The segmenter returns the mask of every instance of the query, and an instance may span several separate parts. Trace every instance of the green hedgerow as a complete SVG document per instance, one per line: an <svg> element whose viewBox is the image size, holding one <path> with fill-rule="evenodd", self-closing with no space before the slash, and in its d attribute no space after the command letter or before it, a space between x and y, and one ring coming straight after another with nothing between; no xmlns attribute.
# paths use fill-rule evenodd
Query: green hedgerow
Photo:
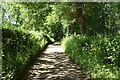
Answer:
<svg viewBox="0 0 120 80"><path fill-rule="evenodd" d="M120 43L120 37L119 35L112 37L114 36L108 36L98 35L97 37L93 38L87 36L73 35L68 37L64 39L63 38L62 45L66 53L67 54L83 67L87 72L87 73L91 74L92 78L119 78L120 74L119 75L120 69L120 45L119 47Z"/></svg>
<svg viewBox="0 0 120 80"><path fill-rule="evenodd" d="M14 78L18 76L21 72L29 60L33 58L36 54L37 51L41 49L47 44L47 40L42 36L40 32L32 33L29 31L20 29L4 28L3 26L2 31L2 45L3 49L2 60L2 75L3 77L1 78L8 80L6 79L10 79L14 77Z"/></svg>

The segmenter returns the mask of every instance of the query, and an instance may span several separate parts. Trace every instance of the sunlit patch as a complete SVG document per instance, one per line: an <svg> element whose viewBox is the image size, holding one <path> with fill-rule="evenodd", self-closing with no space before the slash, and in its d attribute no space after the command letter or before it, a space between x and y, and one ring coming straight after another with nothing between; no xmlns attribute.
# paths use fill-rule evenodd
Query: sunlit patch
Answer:
<svg viewBox="0 0 120 80"><path fill-rule="evenodd" d="M54 65L50 65L42 64L41 63L40 68L54 68Z"/></svg>
<svg viewBox="0 0 120 80"><path fill-rule="evenodd" d="M59 44L59 47L57 43L54 45L49 45L48 47L44 52L44 53L48 53L55 52L63 53L64 51ZM57 45L56 46L56 44L57 44Z"/></svg>
<svg viewBox="0 0 120 80"><path fill-rule="evenodd" d="M56 60L47 58L39 58L39 60L43 60L47 61L56 62Z"/></svg>

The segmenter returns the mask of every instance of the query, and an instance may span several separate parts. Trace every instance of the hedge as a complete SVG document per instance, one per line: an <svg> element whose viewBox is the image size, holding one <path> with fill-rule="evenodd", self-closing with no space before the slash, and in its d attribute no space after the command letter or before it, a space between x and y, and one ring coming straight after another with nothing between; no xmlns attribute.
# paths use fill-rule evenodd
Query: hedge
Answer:
<svg viewBox="0 0 120 80"><path fill-rule="evenodd" d="M46 44L47 44L47 40L44 38L40 32L31 31L23 30L25 29L20 29L4 28L3 26L2 31L2 45L3 49L2 60L2 79L8 80L14 78L16 78L21 72L29 60L33 58L36 54L37 51L43 49ZM35 33L32 33L33 32Z"/></svg>

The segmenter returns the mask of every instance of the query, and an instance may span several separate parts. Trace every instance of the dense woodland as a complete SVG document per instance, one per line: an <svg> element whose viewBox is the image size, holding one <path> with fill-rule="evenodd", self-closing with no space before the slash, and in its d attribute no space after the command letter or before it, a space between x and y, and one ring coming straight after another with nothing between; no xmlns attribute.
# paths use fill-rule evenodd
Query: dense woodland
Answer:
<svg viewBox="0 0 120 80"><path fill-rule="evenodd" d="M50 44L56 42L60 42L62 45L67 55L71 58L77 63L85 70L87 74L89 74L94 78L120 78L120 23L120 3L118 2L93 2L95 3L89 2L12 2L8 3L0 3L1 12L0 14L2 20L0 22L2 25L2 45L3 49L2 58L2 78L6 80L8 79L15 78L19 75L27 63L29 61L36 55L37 51L44 49L44 47L48 44Z"/></svg>

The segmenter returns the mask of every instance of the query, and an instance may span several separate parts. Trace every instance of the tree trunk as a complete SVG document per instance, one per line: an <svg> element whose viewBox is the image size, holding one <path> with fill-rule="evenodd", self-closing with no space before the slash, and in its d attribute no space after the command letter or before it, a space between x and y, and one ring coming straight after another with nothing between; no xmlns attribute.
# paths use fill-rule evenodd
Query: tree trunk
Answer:
<svg viewBox="0 0 120 80"><path fill-rule="evenodd" d="M76 19L80 27L81 32L83 35L86 31L86 27L84 18L82 6L81 7L82 3L80 3L76 2L75 4L76 8L77 8L75 13L76 17Z"/></svg>

